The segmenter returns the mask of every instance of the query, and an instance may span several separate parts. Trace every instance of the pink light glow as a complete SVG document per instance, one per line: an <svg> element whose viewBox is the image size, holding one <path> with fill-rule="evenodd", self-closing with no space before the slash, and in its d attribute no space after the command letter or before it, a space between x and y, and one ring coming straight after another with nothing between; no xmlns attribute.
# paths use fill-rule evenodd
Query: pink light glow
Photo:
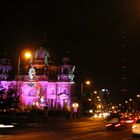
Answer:
<svg viewBox="0 0 140 140"><path fill-rule="evenodd" d="M45 106L46 104L51 108L56 106L56 104L61 108L62 108L67 105L69 105L70 107L71 101L70 97L71 91L71 85L74 83L68 82L57 82L39 81L19 81L18 84L19 82L18 88L19 86L19 91L18 95L20 95L21 102L23 106L30 106L37 105L37 107ZM2 86L7 90L9 86L9 85L13 84L16 85L16 81L1 81L1 86Z"/></svg>
<svg viewBox="0 0 140 140"><path fill-rule="evenodd" d="M39 103L38 108L41 105L45 106L45 104L49 104L49 106L54 107L57 102L62 109L66 104L69 105L70 105L70 85L72 85L68 82L45 82L41 81L39 82L25 82L23 83L21 88L22 90L22 103L25 105L34 105L36 101L37 102ZM42 97L44 97L44 101L43 102L41 101Z"/></svg>

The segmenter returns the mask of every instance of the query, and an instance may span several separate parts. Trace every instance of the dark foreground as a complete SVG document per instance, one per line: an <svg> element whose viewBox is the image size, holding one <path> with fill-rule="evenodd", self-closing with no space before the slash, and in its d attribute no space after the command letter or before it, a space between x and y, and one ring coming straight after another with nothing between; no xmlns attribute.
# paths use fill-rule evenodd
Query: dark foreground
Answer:
<svg viewBox="0 0 140 140"><path fill-rule="evenodd" d="M131 130L131 126L130 126L126 129L115 131L110 131L106 130L104 126L106 122L104 119L86 118L66 119L60 118L58 119L52 119L42 122L36 122L23 124L22 126L18 126L14 128L6 129L0 129L0 140L6 139L7 140L131 140L140 139L140 137L135 137L137 138L132 137Z"/></svg>

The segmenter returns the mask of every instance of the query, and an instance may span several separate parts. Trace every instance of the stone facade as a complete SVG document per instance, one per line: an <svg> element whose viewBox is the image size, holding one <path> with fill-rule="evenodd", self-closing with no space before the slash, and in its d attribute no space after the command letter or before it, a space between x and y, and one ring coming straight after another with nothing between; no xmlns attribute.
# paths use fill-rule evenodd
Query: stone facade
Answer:
<svg viewBox="0 0 140 140"><path fill-rule="evenodd" d="M47 51L47 55L46 54L46 50L41 48L35 52L35 55L30 62L25 68L28 68L25 73L19 73L19 74L16 79L14 79L10 81L3 79L1 79L0 91L4 89L5 94L8 94L9 87L12 87L16 92L14 96L19 98L19 107L24 109L36 107L41 109L47 106L48 109L51 110L55 109L58 110L64 110L68 107L71 107L72 101L72 97L74 81L74 72L75 66L65 63L59 66L54 64L49 63L50 57ZM35 71L35 72L32 78L30 74L30 71L32 67ZM47 56L47 60L46 59Z"/></svg>

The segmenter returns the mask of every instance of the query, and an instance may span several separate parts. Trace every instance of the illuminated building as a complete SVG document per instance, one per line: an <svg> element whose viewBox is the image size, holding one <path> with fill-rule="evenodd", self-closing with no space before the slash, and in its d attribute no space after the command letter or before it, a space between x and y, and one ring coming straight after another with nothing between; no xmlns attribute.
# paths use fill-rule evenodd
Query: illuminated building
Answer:
<svg viewBox="0 0 140 140"><path fill-rule="evenodd" d="M11 63L9 57L8 59L7 54L5 51L2 55L1 53L0 60L0 79L2 80L6 80L10 78L9 75L9 73L12 69Z"/></svg>
<svg viewBox="0 0 140 140"><path fill-rule="evenodd" d="M20 70L20 74L18 76L18 81L16 80L11 80L9 81L5 79L1 78L0 86L0 91L4 89L5 94L7 94L9 87L11 87L17 91L13 97L18 96L20 100L18 106L23 109L36 107L37 108L44 108L44 106L47 106L49 110L54 110L52 109L61 110L68 108L69 106L71 109L74 80L74 74L75 66L71 65L69 62L69 58L65 57L63 60L63 64L61 65L57 65L51 61L51 57L47 51L44 48L40 47L34 54L30 61L25 64L24 68L24 72L23 74ZM33 74L35 75L30 75Z"/></svg>
<svg viewBox="0 0 140 140"><path fill-rule="evenodd" d="M101 101L100 101L103 108L102 107L102 111L104 111L105 112L110 110L110 102L111 104L110 97L110 93L108 89L101 89L99 93L99 96Z"/></svg>

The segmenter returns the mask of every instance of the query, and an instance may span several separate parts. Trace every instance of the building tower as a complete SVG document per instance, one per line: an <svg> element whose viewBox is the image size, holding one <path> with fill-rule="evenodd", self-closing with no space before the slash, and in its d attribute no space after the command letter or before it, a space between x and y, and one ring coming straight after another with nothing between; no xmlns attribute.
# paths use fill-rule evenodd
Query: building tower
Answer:
<svg viewBox="0 0 140 140"><path fill-rule="evenodd" d="M72 66L70 60L69 55L69 51L67 51L65 56L64 56L62 60L63 64L59 66L59 68L58 81L73 82L74 78L74 75L75 67L73 64Z"/></svg>
<svg viewBox="0 0 140 140"><path fill-rule="evenodd" d="M107 89L101 89L99 93L100 101L102 107L103 105L103 108L101 110L105 112L108 112L110 107L111 100L109 99L111 99L109 90ZM97 99L96 98L96 100L97 100Z"/></svg>
<svg viewBox="0 0 140 140"><path fill-rule="evenodd" d="M128 70L127 63L128 59L127 58L127 52L126 37L126 33L124 32L122 32L122 36L121 49L121 94L122 100L123 102L127 100L128 98L128 73L127 68Z"/></svg>
<svg viewBox="0 0 140 140"><path fill-rule="evenodd" d="M11 61L8 57L8 56L7 52L5 52L1 54L0 57L0 80L9 80L11 77L12 72L11 74L13 67L12 69Z"/></svg>

